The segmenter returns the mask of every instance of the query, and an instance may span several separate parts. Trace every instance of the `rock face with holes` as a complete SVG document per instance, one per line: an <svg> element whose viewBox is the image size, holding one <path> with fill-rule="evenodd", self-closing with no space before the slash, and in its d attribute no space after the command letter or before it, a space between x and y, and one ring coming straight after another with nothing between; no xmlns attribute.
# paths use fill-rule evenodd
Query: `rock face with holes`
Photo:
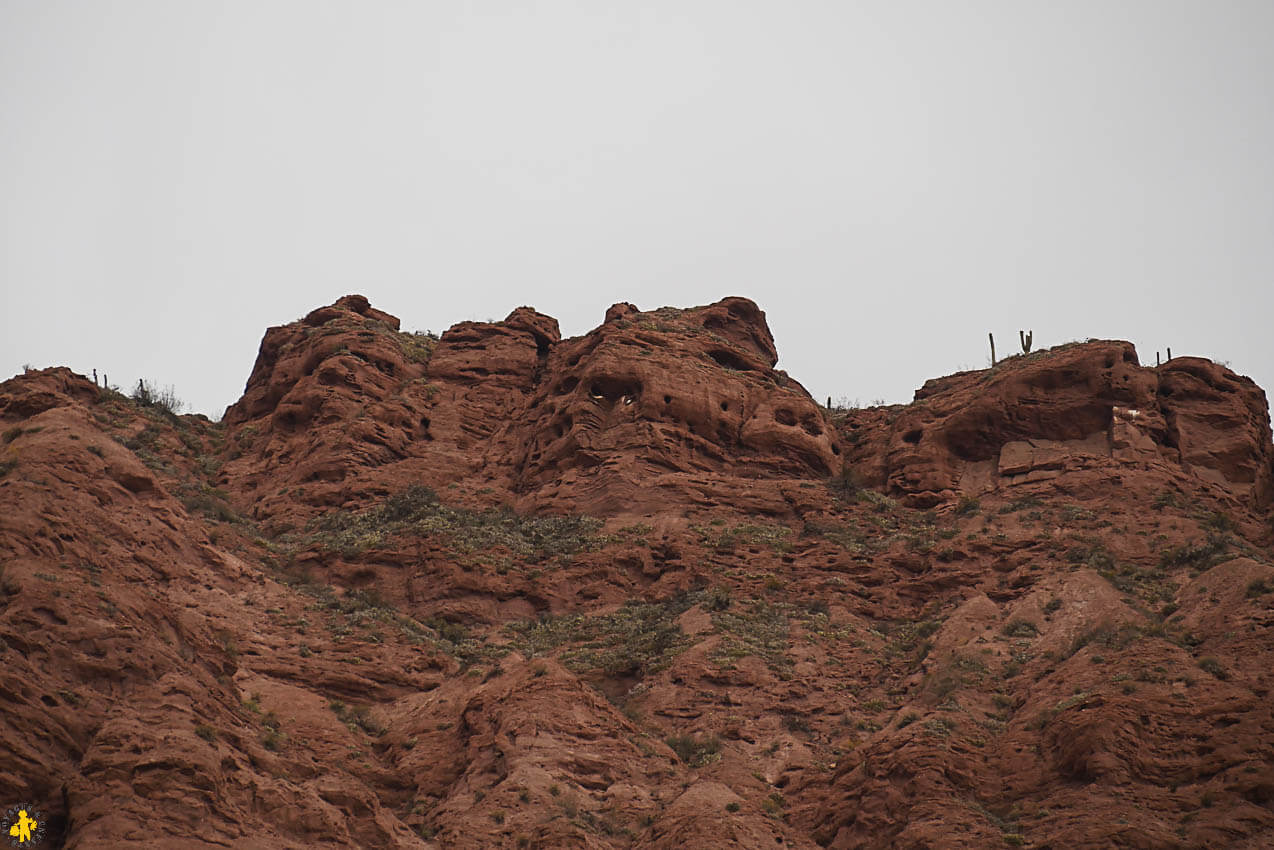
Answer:
<svg viewBox="0 0 1274 850"><path fill-rule="evenodd" d="M497 442L511 453L513 489L540 504L558 505L593 513L651 510L661 504L724 498L721 477L744 481L730 486L744 489L764 479L825 478L838 469L840 447L821 410L799 384L773 368L778 358L763 313L747 299L729 298L710 306L687 310L665 309L644 313L625 303L611 307L604 324L585 336L554 346L545 364L543 381ZM775 511L784 512L782 498L774 494Z"/></svg>
<svg viewBox="0 0 1274 850"><path fill-rule="evenodd" d="M220 484L252 494L256 518L266 519L280 513L294 516L297 501L315 508L341 503L348 495L346 484L360 469L380 467L410 457L430 435L426 416L422 412L428 402L424 367L436 341L399 332L399 319L371 308L364 296L352 295L312 312L299 321L267 330L242 398L223 415L232 435Z"/></svg>
<svg viewBox="0 0 1274 850"><path fill-rule="evenodd" d="M411 333L355 295L267 332L243 397L219 423L127 397L59 367L0 382L0 799L36 807L55 847L486 848L776 848L1011 847L1266 848L1274 846L1274 518L1270 505L1273 450L1264 393L1226 368L1193 357L1143 369L1128 343L1100 341L1060 347L926 383L912 405L825 412L782 372L764 314L745 298L682 310L613 305L596 331L562 340L555 320L522 306L500 322L462 322L439 336Z"/></svg>
<svg viewBox="0 0 1274 850"><path fill-rule="evenodd" d="M1157 368L1140 367L1133 345L1125 342L1093 342L1066 346L1004 360L993 370L962 373L927 382L915 395L915 402L849 453L867 479L918 506L932 506L956 497L1057 478L1068 470L1103 467L1133 471L1155 467L1164 472L1198 477L1226 487L1236 497L1257 506L1268 505L1273 495L1268 407L1263 391L1250 380L1201 358L1177 358ZM858 419L880 418L875 412L846 423L850 441Z"/></svg>
<svg viewBox="0 0 1274 850"><path fill-rule="evenodd" d="M583 337L562 341L556 320L523 306L498 323L460 322L437 339L400 332L398 319L376 310L361 296L348 296L292 324L268 330L244 395L226 414L237 452L226 466L226 483L258 494L254 512L262 520L284 511L295 521L296 490L305 502L319 509L400 488L412 480L441 488L471 476L518 494L522 509L605 513L654 511L670 504L737 503L779 516L793 512L792 480L826 477L839 470L839 440L802 386L774 368L778 355L763 313L749 300L731 297L708 307L641 312L629 304L614 305L601 326Z"/></svg>
<svg viewBox="0 0 1274 850"><path fill-rule="evenodd" d="M242 399L227 410L224 419L234 432L221 484L254 494L254 517L293 524L314 511L297 511L297 503L320 509L405 486L416 480L442 487L480 469L489 437L517 411L540 379L549 348L560 340L556 321L527 307L518 308L502 323L459 323L439 337L401 332L399 319L371 307L365 297L353 294L308 314L301 321L267 330Z"/></svg>

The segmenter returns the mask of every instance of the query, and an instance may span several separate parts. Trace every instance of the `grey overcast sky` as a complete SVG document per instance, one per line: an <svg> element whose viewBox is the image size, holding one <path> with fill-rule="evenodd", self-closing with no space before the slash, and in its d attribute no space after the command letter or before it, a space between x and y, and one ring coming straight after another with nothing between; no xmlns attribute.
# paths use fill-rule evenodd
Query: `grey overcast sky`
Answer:
<svg viewBox="0 0 1274 850"><path fill-rule="evenodd" d="M868 2L788 0L322 2L318 0L84 0L0 0L0 374L61 363L127 387L144 375L215 418L241 394L263 331L353 291L403 319L403 328L440 330L465 319L500 318L524 303L557 317L566 336L591 330L611 303L690 306L739 293L766 309L784 367L816 396L904 402L926 378L987 364L987 331L995 331L1000 353L1015 351L1018 328L1033 328L1037 348L1090 336L1131 339L1151 365L1157 349L1220 359L1274 393L1274 3L1269 0L949 0Z"/></svg>

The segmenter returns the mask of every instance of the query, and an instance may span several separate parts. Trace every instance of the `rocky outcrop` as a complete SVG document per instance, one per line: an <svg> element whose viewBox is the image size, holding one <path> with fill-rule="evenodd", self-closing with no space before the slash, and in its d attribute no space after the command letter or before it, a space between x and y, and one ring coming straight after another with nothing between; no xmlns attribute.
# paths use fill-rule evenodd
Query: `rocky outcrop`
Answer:
<svg viewBox="0 0 1274 850"><path fill-rule="evenodd" d="M1156 370L1159 379L1156 393L1166 426L1162 443L1177 450L1179 462L1189 471L1250 499L1255 506L1268 507L1274 500L1274 453L1270 452L1271 434L1269 407L1265 392L1249 378L1237 375L1226 367L1201 358L1184 357L1171 360Z"/></svg>
<svg viewBox="0 0 1274 850"><path fill-rule="evenodd" d="M918 506L932 506L958 497L1057 478L1068 470L1102 467L1111 470L1156 468L1167 474L1180 472L1209 482L1260 509L1270 503L1272 461L1268 406L1263 392L1250 381L1219 365L1197 358L1177 358L1157 368L1141 367L1130 343L1097 341L1060 347L1002 361L993 369L959 374L927 382L915 395L915 402L892 416L885 432L850 453L850 461L872 482ZM850 415L841 427L851 439L866 415Z"/></svg>
<svg viewBox="0 0 1274 850"><path fill-rule="evenodd" d="M1128 343L1100 341L1060 347L926 383L911 405L829 413L781 371L763 312L744 298L684 310L615 304L590 334L562 340L555 320L522 306L501 322L463 322L438 337L413 333L357 295L267 332L243 397L219 424L130 399L63 369L36 370L0 383L0 798L38 810L52 847L743 848L1037 847L1254 848L1274 845L1274 567L1270 428L1264 393L1247 379L1197 357L1145 369Z"/></svg>
<svg viewBox="0 0 1274 850"><path fill-rule="evenodd" d="M614 305L603 325L584 337L564 342L549 353L540 385L498 440L499 455L488 455L489 463L512 463L512 488L539 504L567 507L589 513L641 512L671 501L692 501L699 482L723 475L733 479L826 478L839 468L839 445L818 406L798 384L772 368L778 359L763 313L747 299L731 298L701 309L640 312L630 305Z"/></svg>
<svg viewBox="0 0 1274 850"><path fill-rule="evenodd" d="M254 517L292 526L322 508L350 503L423 481L438 487L454 482L480 468L483 447L495 429L513 415L539 378L548 349L559 340L556 321L529 308L518 308L503 323L461 323L437 338L425 334L401 332L399 319L370 307L363 296L352 295L310 313L301 321L268 330L242 399L227 410L227 461L219 484L250 496Z"/></svg>
<svg viewBox="0 0 1274 850"><path fill-rule="evenodd" d="M293 324L268 330L243 398L226 412L230 455L222 485L253 494L253 515L264 520L286 513L295 521L296 489L306 504L319 508L344 504L421 481L437 488L459 482L476 490L509 489L522 510L575 510L597 515L658 510L670 503L759 505L770 515L792 514L793 504L782 481L826 477L840 470L840 446L821 409L797 383L773 368L778 357L763 313L747 299L729 298L708 307L641 312L631 305L614 305L601 326L584 337L562 341L556 320L523 306L498 323L460 322L436 339L400 332L398 319L370 308L362 296L347 296Z"/></svg>

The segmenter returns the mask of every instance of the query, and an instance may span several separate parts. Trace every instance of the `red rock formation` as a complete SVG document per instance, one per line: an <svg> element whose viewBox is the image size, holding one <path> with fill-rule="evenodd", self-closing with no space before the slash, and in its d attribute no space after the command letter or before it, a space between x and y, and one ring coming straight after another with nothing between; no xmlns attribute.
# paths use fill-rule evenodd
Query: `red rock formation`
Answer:
<svg viewBox="0 0 1274 850"><path fill-rule="evenodd" d="M850 455L869 480L921 507L939 504L961 493L972 494L1060 477L1067 470L1103 467L1111 472L1154 468L1164 474L1189 473L1261 508L1269 505L1272 491L1269 414L1264 393L1250 381L1216 364L1196 358L1177 358L1158 368L1139 367L1134 347L1125 342L1090 342L1002 360L995 369L963 373L927 382L878 439Z"/></svg>
<svg viewBox="0 0 1274 850"><path fill-rule="evenodd" d="M1251 500L1256 507L1268 507L1274 499L1274 457L1270 451L1271 433L1269 410L1265 394L1250 378L1236 375L1228 368L1200 358L1184 357L1171 360L1158 369L1159 379L1157 394L1166 424L1163 443L1179 452L1176 459L1189 471Z"/></svg>
<svg viewBox="0 0 1274 850"><path fill-rule="evenodd" d="M461 322L436 341L398 332L398 319L371 309L361 296L348 296L295 324L268 330L243 398L225 413L235 451L221 483L254 494L254 516L268 519L282 512L295 519L295 489L302 488L303 502L320 508L344 504L371 490L383 494L418 479L437 487L480 473L482 482L518 492L523 507L615 514L621 506L639 514L675 502L695 504L737 503L773 515L791 514L793 506L780 481L832 474L840 449L819 408L798 384L772 368L778 358L763 313L747 299L731 298L698 310L665 309L644 315L630 305L612 306L603 325L584 337L562 343L555 320L522 306L500 323ZM261 489L267 485L293 494L280 499ZM767 479L738 490L737 479Z"/></svg>
<svg viewBox="0 0 1274 850"><path fill-rule="evenodd" d="M540 386L497 442L511 454L514 491L533 494L528 503L568 507L590 513L644 512L672 502L732 501L728 491L715 482L724 474L735 480L826 477L838 466L839 447L820 410L800 386L772 368L778 358L763 313L747 299L731 298L702 309L639 312L631 305L614 305L607 313L607 322L588 335L556 346L548 356ZM777 503L782 498L772 486L754 484ZM488 464L508 463L505 457L488 454Z"/></svg>
<svg viewBox="0 0 1274 850"><path fill-rule="evenodd" d="M438 338L401 332L399 320L352 295L267 333L243 396L218 424L133 401L59 368L0 383L0 798L41 812L53 846L80 847L969 847L1259 848L1274 845L1274 680L1274 454L1264 393L1247 379L1197 357L1144 369L1128 343L1102 341L1058 347L926 383L912 405L830 413L781 372L763 312L744 298L686 310L615 304L592 333L563 341L554 320L523 306L498 323L460 323Z"/></svg>

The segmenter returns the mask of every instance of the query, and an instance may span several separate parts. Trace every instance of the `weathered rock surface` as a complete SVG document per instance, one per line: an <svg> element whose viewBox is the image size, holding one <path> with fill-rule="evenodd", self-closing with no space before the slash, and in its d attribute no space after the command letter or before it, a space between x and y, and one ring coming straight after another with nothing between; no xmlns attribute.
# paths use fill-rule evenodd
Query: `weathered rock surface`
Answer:
<svg viewBox="0 0 1274 850"><path fill-rule="evenodd" d="M488 464L511 463L512 488L531 504L574 509L589 513L648 513L672 502L733 501L719 476L746 480L761 498L773 502L772 515L790 511L774 479L826 477L838 466L839 445L818 407L800 386L773 368L778 359L763 313L747 299L729 298L704 309L640 312L630 305L612 306L606 322L592 333L552 348L538 389L515 414L497 444L509 454L488 454Z"/></svg>
<svg viewBox="0 0 1274 850"><path fill-rule="evenodd" d="M61 368L28 373L0 384L0 806L26 802L44 815L52 847L793 847L1023 847L1256 848L1274 845L1274 464L1266 396L1249 380L1197 357L1141 368L1129 343L1100 341L1060 347L926 383L910 406L828 412L781 371L763 312L741 297L687 310L615 304L591 334L562 340L555 320L522 306L500 323L463 323L436 337L401 332L399 320L353 295L267 333L243 396L218 424L138 403Z"/></svg>
<svg viewBox="0 0 1274 850"><path fill-rule="evenodd" d="M1110 471L1151 469L1169 475L1184 473L1216 484L1260 510L1269 506L1274 495L1268 407L1264 392L1251 381L1203 358L1177 358L1157 368L1141 367L1129 342L1095 342L1071 345L1004 360L993 370L963 373L929 381L915 395L915 400L849 456L873 483L919 507L933 506L962 493L974 494L1058 478L1064 471L1102 467ZM848 424L852 432L858 430L857 415Z"/></svg>

